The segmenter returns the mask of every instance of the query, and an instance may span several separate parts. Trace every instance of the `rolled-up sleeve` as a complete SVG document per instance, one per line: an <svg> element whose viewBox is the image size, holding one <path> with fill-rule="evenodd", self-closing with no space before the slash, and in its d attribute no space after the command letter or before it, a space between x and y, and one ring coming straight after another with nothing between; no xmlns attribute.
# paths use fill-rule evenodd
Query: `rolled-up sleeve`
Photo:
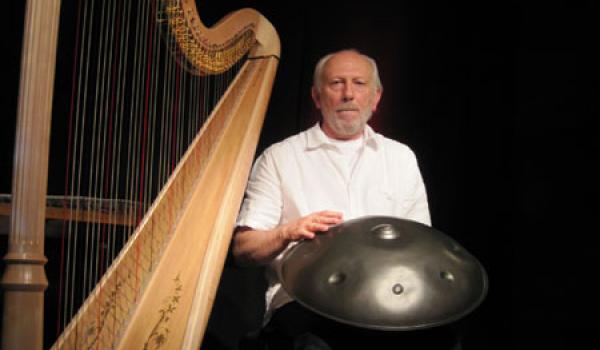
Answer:
<svg viewBox="0 0 600 350"><path fill-rule="evenodd" d="M431 226L431 221L427 195L426 188L418 164L416 157L412 151L410 153L410 160L406 167L410 175L408 178L410 188L412 193L410 195L412 202L406 213L406 218L420 222L427 225Z"/></svg>
<svg viewBox="0 0 600 350"><path fill-rule="evenodd" d="M252 169L246 190L245 197L243 202L235 225L239 227L243 226L261 230L271 229L278 225L281 216L282 206L281 180L274 159L269 148L262 155L258 157Z"/></svg>
<svg viewBox="0 0 600 350"><path fill-rule="evenodd" d="M396 199L403 204L397 207L401 210L395 214L399 217L416 221L431 226L431 221L426 187L420 170L416 156L412 150L406 146L396 142L388 141L386 146L390 148L387 154L392 188L398 188Z"/></svg>

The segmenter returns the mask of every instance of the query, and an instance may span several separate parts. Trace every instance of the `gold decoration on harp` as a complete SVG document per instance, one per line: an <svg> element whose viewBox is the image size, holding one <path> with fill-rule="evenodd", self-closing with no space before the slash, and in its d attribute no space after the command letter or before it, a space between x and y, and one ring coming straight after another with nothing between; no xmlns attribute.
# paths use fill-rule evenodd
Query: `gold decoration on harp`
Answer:
<svg viewBox="0 0 600 350"><path fill-rule="evenodd" d="M174 313L178 306L183 288L183 284L179 273L173 280L174 283L173 294L171 295L163 301L164 307L159 310L160 317L154 326L143 347L144 350L161 348L165 344L170 331L168 325L173 313Z"/></svg>
<svg viewBox="0 0 600 350"><path fill-rule="evenodd" d="M164 32L168 32L176 42L174 50L179 51L181 55L175 54L181 66L191 74L202 75L220 74L228 70L244 56L256 42L253 22L247 25L226 42L219 44L210 43L200 33L200 24L195 21L191 15L187 14L180 0L162 0L162 11L159 15L158 23L167 24L162 26Z"/></svg>
<svg viewBox="0 0 600 350"><path fill-rule="evenodd" d="M98 341L100 340L100 336L107 325L107 320L111 320L115 319L115 311L117 308L117 303L119 291L123 285L124 281L118 281L112 289L106 291L107 295L101 306L98 318L85 325L85 331L83 332L82 347L86 349L94 349L98 347ZM128 273L127 280L131 279L132 275Z"/></svg>

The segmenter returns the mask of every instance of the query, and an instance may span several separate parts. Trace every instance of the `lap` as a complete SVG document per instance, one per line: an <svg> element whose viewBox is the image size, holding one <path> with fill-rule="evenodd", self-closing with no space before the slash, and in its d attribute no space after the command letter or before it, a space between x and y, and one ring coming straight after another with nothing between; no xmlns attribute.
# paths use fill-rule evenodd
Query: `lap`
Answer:
<svg viewBox="0 0 600 350"><path fill-rule="evenodd" d="M321 316L303 307L295 302L285 305L276 311L270 321L261 331L260 339L263 349L273 350L278 349L312 349L316 350L361 348L387 345L396 347L400 346L404 349L459 349L456 330L452 326L437 327L423 330L405 331L389 331L373 330L347 325Z"/></svg>

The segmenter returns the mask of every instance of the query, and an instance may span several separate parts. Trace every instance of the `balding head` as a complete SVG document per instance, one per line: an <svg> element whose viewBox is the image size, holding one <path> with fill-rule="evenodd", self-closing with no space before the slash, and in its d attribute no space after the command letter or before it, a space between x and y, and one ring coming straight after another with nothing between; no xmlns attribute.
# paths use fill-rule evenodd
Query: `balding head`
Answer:
<svg viewBox="0 0 600 350"><path fill-rule="evenodd" d="M375 89L382 90L381 80L379 76L377 64L376 64L375 60L368 56L363 54L357 50L353 49L346 49L335 52L329 54L323 57L317 62L313 75L313 87L320 91L322 84L323 76L322 76L324 68L331 58L337 55L343 55L352 54L357 55L361 57L367 61L371 67L372 71L372 77L371 81L375 84L373 86Z"/></svg>

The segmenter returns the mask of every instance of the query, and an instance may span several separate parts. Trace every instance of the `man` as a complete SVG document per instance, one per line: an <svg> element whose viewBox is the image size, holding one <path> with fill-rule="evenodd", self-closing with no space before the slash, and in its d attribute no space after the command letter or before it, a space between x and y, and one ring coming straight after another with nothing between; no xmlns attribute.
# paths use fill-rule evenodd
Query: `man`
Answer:
<svg viewBox="0 0 600 350"><path fill-rule="evenodd" d="M323 318L303 308L292 300L281 287L276 271L285 250L299 240L310 239L345 220L367 215L390 215L414 220L430 225L430 220L426 192L415 156L408 147L374 132L367 124L382 97L382 88L376 64L372 59L354 50L344 50L323 57L316 65L311 97L323 116L317 125L270 147L257 159L249 180L245 198L238 219L232 247L235 258L242 263L267 265L267 277L269 284L266 297L267 306L263 336L268 349L291 348L321 349L340 348L357 344L354 335L360 334L361 339L381 338L379 333L349 327ZM389 332L382 337L389 337Z"/></svg>

